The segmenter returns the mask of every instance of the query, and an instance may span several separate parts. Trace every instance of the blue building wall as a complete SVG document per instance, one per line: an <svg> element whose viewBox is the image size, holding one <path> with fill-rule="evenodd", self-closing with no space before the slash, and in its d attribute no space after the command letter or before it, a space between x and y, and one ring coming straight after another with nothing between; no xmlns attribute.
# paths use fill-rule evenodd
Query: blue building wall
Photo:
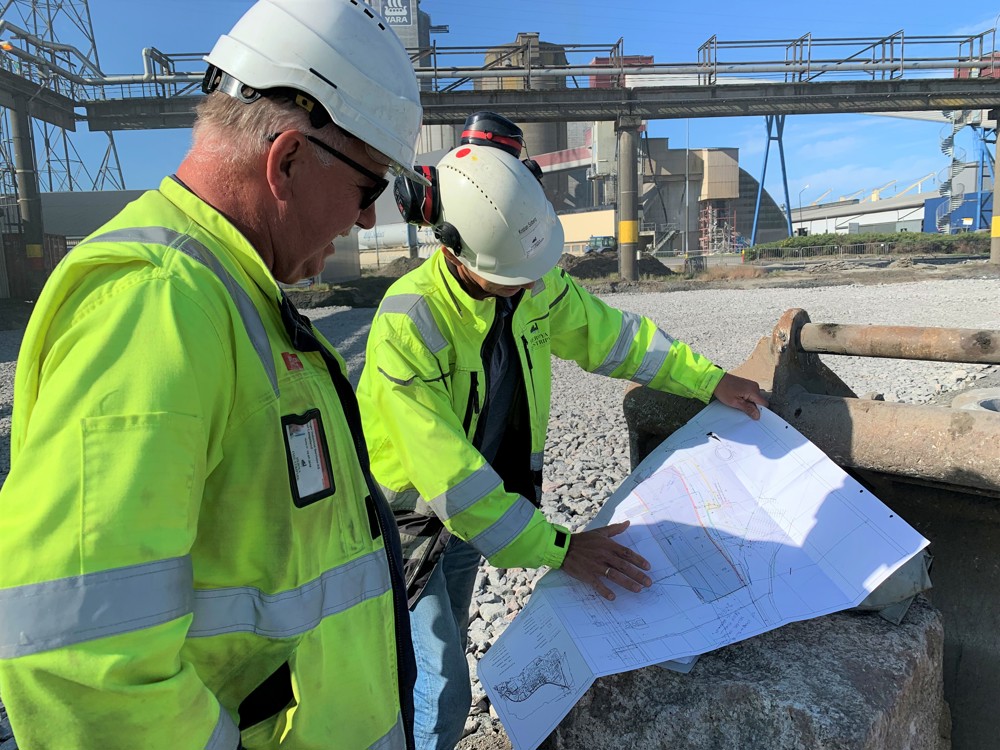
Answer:
<svg viewBox="0 0 1000 750"><path fill-rule="evenodd" d="M950 220L950 233L962 231L974 231L978 229L988 229L990 225L993 199L992 193L966 193L963 202L952 214ZM923 232L933 233L938 232L936 224L937 211L946 201L946 197L934 197L926 200L924 206ZM981 207L981 197L986 199Z"/></svg>

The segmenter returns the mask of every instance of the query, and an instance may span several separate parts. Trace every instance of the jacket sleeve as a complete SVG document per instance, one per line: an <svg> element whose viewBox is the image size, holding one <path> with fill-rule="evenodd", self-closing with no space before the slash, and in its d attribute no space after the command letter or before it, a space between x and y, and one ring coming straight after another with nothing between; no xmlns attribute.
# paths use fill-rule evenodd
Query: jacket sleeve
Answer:
<svg viewBox="0 0 1000 750"><path fill-rule="evenodd" d="M554 297L551 309L552 353L563 359L572 359L587 371L632 381L659 390L708 402L725 372L705 357L695 352L685 343L674 339L658 328L652 319L611 307L582 288L563 269L556 269L545 281L553 283Z"/></svg>
<svg viewBox="0 0 1000 750"><path fill-rule="evenodd" d="M232 351L205 313L206 300L149 270L139 271L112 269L99 287L87 276L64 306L48 305L44 293L36 313L48 322L35 330L38 355L19 362L17 397L34 401L22 424L15 424L19 446L0 498L0 689L17 740L22 748L97 747L113 750L196 748L236 749L240 738L235 724L181 653L191 618L193 585L189 553L195 540L205 479L220 455L220 435L232 398Z"/></svg>
<svg viewBox="0 0 1000 750"><path fill-rule="evenodd" d="M417 336L392 331L386 316L378 316L373 324L359 396L365 420L379 419L380 442L370 445L373 474L384 485L386 464L399 463L400 472L419 493L418 503L427 502L451 533L475 546L496 567L560 567L566 552L565 529L551 524L527 498L505 491L500 478L466 436L461 415L456 414L438 361Z"/></svg>

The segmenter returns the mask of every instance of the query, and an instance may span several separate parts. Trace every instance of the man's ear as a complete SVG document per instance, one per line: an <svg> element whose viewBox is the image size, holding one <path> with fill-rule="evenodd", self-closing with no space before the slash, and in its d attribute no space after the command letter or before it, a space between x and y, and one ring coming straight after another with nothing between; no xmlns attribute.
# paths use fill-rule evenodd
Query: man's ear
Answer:
<svg viewBox="0 0 1000 750"><path fill-rule="evenodd" d="M305 154L305 143L301 135L296 131L287 131L277 136L271 145L266 157L266 174L269 186L273 195L280 200L289 200L293 191L293 180L298 174L302 168L302 161Z"/></svg>

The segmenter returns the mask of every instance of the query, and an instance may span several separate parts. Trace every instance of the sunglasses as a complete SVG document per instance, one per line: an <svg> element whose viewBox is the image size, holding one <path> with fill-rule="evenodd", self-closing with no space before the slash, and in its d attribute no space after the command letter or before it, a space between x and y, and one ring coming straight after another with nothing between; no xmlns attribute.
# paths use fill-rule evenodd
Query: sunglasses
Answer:
<svg viewBox="0 0 1000 750"><path fill-rule="evenodd" d="M375 184L365 187L359 187L361 194L359 210L364 211L373 204L389 185L389 180L371 171L349 157L320 140L309 134L304 134L306 139L372 181ZM266 139L271 143L282 133L275 133Z"/></svg>

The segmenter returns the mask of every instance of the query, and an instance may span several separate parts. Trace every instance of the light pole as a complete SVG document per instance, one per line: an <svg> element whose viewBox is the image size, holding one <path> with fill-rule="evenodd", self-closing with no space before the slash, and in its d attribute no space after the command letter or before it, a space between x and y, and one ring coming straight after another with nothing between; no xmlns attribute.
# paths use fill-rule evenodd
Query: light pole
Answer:
<svg viewBox="0 0 1000 750"><path fill-rule="evenodd" d="M802 193L811 186L807 183L799 192L798 202L799 204L799 220L800 224L803 223L802 210Z"/></svg>

